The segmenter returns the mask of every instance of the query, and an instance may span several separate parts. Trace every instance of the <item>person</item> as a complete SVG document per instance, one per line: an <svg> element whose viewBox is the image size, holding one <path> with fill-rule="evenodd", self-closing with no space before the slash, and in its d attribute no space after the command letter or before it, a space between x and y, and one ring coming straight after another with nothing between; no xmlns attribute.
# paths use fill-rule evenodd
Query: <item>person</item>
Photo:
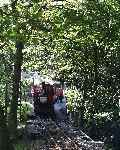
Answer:
<svg viewBox="0 0 120 150"><path fill-rule="evenodd" d="M63 89L61 88L56 88L56 93L57 99L59 99L62 104L62 99L64 98Z"/></svg>

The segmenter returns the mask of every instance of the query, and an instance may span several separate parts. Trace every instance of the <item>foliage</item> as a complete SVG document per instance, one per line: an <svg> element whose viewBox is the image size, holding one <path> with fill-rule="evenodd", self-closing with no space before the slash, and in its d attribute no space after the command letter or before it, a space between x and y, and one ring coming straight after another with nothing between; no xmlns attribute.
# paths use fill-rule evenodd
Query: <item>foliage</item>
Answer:
<svg viewBox="0 0 120 150"><path fill-rule="evenodd" d="M54 68L56 78L63 79L61 80L66 81L68 86L72 84L78 88L81 91L83 96L82 105L85 105L84 112L86 109L89 115L90 113L90 117L94 116L95 113L103 112L104 111L109 112L113 112L114 116L113 119L118 118L119 80L119 76L117 71L119 67L119 19L115 16L119 16L119 3L112 3L108 0L104 1L84 1L82 4L79 0L77 3L63 3L63 8L59 7L46 12L51 25L54 20L53 29L52 43L55 44L52 57L51 68ZM52 55L48 53L48 58ZM50 60L48 59L48 65ZM49 47L49 52L51 51Z"/></svg>
<svg viewBox="0 0 120 150"><path fill-rule="evenodd" d="M27 120L28 115L27 117L27 115L31 114L34 110L33 109L33 105L28 102L22 101L20 106L18 106L18 116L19 122L21 122L25 123Z"/></svg>
<svg viewBox="0 0 120 150"><path fill-rule="evenodd" d="M16 144L15 146L15 150L27 150L27 149L24 144Z"/></svg>
<svg viewBox="0 0 120 150"><path fill-rule="evenodd" d="M11 99L11 81L13 73L13 63L15 59L15 44L18 39L23 42L25 46L23 53L23 63L22 68L28 70L37 70L44 74L48 74L56 79L61 81L65 81L68 87L75 87L78 91L71 90L67 92L69 110L79 110L82 118L93 119L96 114L107 112L112 114L112 120L118 120L119 116L119 102L118 104L119 97L120 81L119 77L120 75L119 71L120 67L120 55L119 50L120 44L120 5L119 1L109 0L99 0L95 1L83 0L85 1L78 0L74 1L70 0L66 1L62 1L62 3L54 3L50 0L43 1L43 0L32 1L14 0L9 5L5 5L0 8L0 49L0 70L1 68L0 77L0 98L4 106L5 103L6 84L9 84L8 94ZM74 104L73 100L74 98L77 104ZM77 95L77 98L74 96Z"/></svg>
<svg viewBox="0 0 120 150"><path fill-rule="evenodd" d="M67 98L67 108L69 112L75 111L79 111L78 110L80 106L79 105L81 100L80 97L80 93L76 90L78 89L68 89L65 91L65 95Z"/></svg>

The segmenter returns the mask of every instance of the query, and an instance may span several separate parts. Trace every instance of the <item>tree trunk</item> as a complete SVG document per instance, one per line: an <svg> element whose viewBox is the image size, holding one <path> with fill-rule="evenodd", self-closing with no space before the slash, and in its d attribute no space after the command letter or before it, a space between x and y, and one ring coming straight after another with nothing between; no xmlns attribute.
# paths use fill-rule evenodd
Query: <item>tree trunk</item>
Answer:
<svg viewBox="0 0 120 150"><path fill-rule="evenodd" d="M8 84L6 82L5 93L5 117L7 120L7 109L9 101L8 90Z"/></svg>
<svg viewBox="0 0 120 150"><path fill-rule="evenodd" d="M14 70L13 83L13 92L12 97L10 110L9 123L9 127L12 138L15 138L16 137L17 125L17 110L18 104L19 92L21 77L21 69L23 57L22 55L23 43L19 41L19 42L16 43L16 54L14 66Z"/></svg>
<svg viewBox="0 0 120 150"><path fill-rule="evenodd" d="M0 150L14 150L14 148L12 144L11 142L10 144L9 134L8 129L6 123L6 119L4 113L4 111L1 105L0 108Z"/></svg>

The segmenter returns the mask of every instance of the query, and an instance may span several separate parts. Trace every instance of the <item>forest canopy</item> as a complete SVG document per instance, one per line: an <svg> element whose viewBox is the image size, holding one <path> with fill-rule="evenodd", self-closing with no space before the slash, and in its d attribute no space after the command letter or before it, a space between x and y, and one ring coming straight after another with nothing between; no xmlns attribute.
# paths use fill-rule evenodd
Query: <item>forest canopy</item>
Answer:
<svg viewBox="0 0 120 150"><path fill-rule="evenodd" d="M0 110L4 112L5 116L7 112L6 110L9 105L11 108L11 115L14 121L11 131L13 131L17 126L17 102L20 90L21 70L27 70L32 71L36 70L43 74L51 75L54 78L66 83L68 88L73 90L74 86L78 93L77 101L77 105L73 106L71 110L75 107L81 118L81 120L85 120L87 118L93 119L98 113L108 113L111 115L111 119L115 120L119 120L119 102L120 80L120 54L119 50L120 46L120 2L117 0L71 0L64 1L44 0L5 0L0 2L0 79ZM69 105L73 104L71 100L72 95L68 91ZM16 85L17 87L17 93L16 90Z"/></svg>

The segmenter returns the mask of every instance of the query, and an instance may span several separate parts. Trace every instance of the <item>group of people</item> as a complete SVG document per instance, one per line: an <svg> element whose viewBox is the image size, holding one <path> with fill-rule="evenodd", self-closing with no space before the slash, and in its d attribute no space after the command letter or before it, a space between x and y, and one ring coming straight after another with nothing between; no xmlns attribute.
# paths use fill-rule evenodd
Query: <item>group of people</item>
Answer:
<svg viewBox="0 0 120 150"><path fill-rule="evenodd" d="M45 117L52 116L50 117L55 118L54 105L58 100L62 102L63 96L64 98L63 89L55 85L45 84L45 82L42 82L42 84L38 86L36 85L32 86L32 88L31 92L33 97L34 105L34 110L35 114L40 116L43 117L41 116Z"/></svg>

